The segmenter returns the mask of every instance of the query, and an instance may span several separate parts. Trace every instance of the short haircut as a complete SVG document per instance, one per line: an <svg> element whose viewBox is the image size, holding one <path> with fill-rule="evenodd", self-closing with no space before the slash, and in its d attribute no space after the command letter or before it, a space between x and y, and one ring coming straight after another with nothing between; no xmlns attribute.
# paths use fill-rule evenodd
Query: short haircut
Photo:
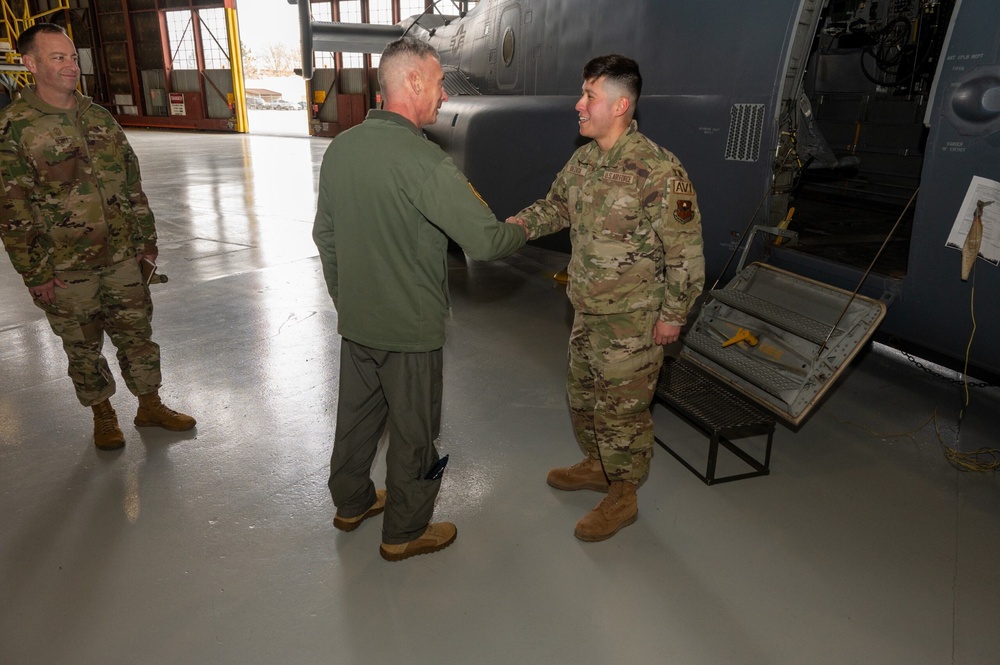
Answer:
<svg viewBox="0 0 1000 665"><path fill-rule="evenodd" d="M384 94L387 88L392 86L389 80L398 72L394 71L411 58L422 59L431 57L440 62L440 57L436 49L428 43L408 36L404 36L388 44L383 51L379 62L378 73L378 83Z"/></svg>
<svg viewBox="0 0 1000 665"><path fill-rule="evenodd" d="M594 58L585 65L583 72L584 81L595 79L603 77L608 81L622 89L630 99L634 106L637 102L641 93L642 80L638 65L634 60L617 54L611 54Z"/></svg>
<svg viewBox="0 0 1000 665"><path fill-rule="evenodd" d="M68 35L64 28L54 23L37 23L27 29L17 37L17 48L19 53L23 55L28 54L32 54L37 36L42 33L49 34L60 34L68 38Z"/></svg>

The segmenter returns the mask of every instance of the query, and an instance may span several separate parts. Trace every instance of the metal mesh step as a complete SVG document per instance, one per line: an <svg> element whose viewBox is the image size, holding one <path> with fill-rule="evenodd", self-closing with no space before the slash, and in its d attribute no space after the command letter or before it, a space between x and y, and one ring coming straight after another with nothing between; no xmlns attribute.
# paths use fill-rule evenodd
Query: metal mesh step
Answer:
<svg viewBox="0 0 1000 665"><path fill-rule="evenodd" d="M823 344L830 333L831 327L802 315L741 291L723 289L711 291L711 296L720 302L733 308L779 327L798 336L818 344ZM841 331L835 330L832 338L840 335Z"/></svg>
<svg viewBox="0 0 1000 665"><path fill-rule="evenodd" d="M746 357L734 346L724 347L715 339L696 330L692 330L684 337L684 344L754 384L774 396L781 398L782 392L798 390L801 386L800 382L786 376L762 363Z"/></svg>
<svg viewBox="0 0 1000 665"><path fill-rule="evenodd" d="M711 380L685 363L668 359L664 364L659 377L656 392L659 398L675 406L709 430L724 433L751 428L761 428L762 432L773 426L774 419L756 408L743 397Z"/></svg>

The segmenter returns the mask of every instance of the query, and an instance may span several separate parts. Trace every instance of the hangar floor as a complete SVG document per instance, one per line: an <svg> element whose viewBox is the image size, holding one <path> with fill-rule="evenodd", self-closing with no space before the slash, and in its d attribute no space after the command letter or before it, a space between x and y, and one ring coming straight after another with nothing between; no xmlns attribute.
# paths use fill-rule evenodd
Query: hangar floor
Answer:
<svg viewBox="0 0 1000 665"><path fill-rule="evenodd" d="M445 353L445 404L440 449L452 455L435 516L458 523L459 540L444 552L391 564L379 558L380 518L349 534L335 531L325 482L335 410L339 339L310 234L317 173L325 139L131 132L161 235L161 266L171 281L155 288L155 336L163 350L166 400L199 418L196 431L178 434L132 428L135 399L122 388L113 399L129 441L123 452L103 454L91 445L90 416L74 399L60 346L6 259L0 269L0 658L3 665L236 663L663 663L708 664L894 663L939 665L995 663L1000 649L1000 481L995 473L962 473L946 462L931 419L935 414L944 441L955 443L959 389L878 348L863 354L799 432L778 428L770 476L710 487L659 449L648 481L640 490L640 520L607 542L586 545L572 537L573 525L600 497L591 492L559 493L543 482L547 468L578 461L562 392L570 310L561 287L548 277L565 263L560 255L532 247L505 261L473 264L452 256L450 277L454 306ZM995 389L974 389L958 443L963 450L995 446L1000 399ZM696 452L701 436L657 406L658 434Z"/></svg>

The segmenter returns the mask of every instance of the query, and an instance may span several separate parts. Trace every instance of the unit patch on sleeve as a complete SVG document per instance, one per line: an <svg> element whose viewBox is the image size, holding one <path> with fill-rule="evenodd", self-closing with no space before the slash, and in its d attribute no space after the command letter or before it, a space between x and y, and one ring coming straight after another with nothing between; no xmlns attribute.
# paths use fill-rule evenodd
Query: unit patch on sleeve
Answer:
<svg viewBox="0 0 1000 665"><path fill-rule="evenodd" d="M469 182L469 186L472 191L476 197L482 204L488 208L488 205L473 185Z"/></svg>
<svg viewBox="0 0 1000 665"><path fill-rule="evenodd" d="M685 224L693 218L693 208L692 201L687 199L678 199L676 202L676 207L673 213L675 219L682 224Z"/></svg>

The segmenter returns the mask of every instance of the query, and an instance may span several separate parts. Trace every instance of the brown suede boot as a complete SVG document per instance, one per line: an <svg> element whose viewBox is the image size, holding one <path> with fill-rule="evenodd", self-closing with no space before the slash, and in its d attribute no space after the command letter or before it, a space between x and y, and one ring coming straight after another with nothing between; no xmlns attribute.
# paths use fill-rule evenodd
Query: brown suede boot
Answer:
<svg viewBox="0 0 1000 665"><path fill-rule="evenodd" d="M547 475L547 483L552 487L560 490L571 491L586 489L602 492L607 492L609 488L609 483L605 475L601 461L589 456L584 460L570 467L553 468Z"/></svg>
<svg viewBox="0 0 1000 665"><path fill-rule="evenodd" d="M157 391L148 394L139 396L139 407L133 424L138 427L151 426L157 426L172 431L185 431L194 427L196 422L193 417L174 411L163 405Z"/></svg>
<svg viewBox="0 0 1000 665"><path fill-rule="evenodd" d="M395 544L381 543L380 548L380 554L385 560L394 562L418 555L436 552L445 548L455 541L457 534L457 529L454 524L447 522L429 524L425 532L419 538L405 543Z"/></svg>
<svg viewBox="0 0 1000 665"><path fill-rule="evenodd" d="M108 399L92 406L94 417L94 442L96 447L102 450L112 450L119 449L125 446L125 439L118 423L116 413Z"/></svg>
<svg viewBox="0 0 1000 665"><path fill-rule="evenodd" d="M366 519L376 516L384 511L387 493L385 489L377 489L375 501L366 512L354 517L342 517L337 513L333 520L333 525L338 529L348 532L355 530Z"/></svg>
<svg viewBox="0 0 1000 665"><path fill-rule="evenodd" d="M629 481L612 481L607 495L591 512L586 515L576 524L575 535L578 539L589 542L593 542L605 540L611 537L621 529L635 522L638 514L636 489L637 485Z"/></svg>

